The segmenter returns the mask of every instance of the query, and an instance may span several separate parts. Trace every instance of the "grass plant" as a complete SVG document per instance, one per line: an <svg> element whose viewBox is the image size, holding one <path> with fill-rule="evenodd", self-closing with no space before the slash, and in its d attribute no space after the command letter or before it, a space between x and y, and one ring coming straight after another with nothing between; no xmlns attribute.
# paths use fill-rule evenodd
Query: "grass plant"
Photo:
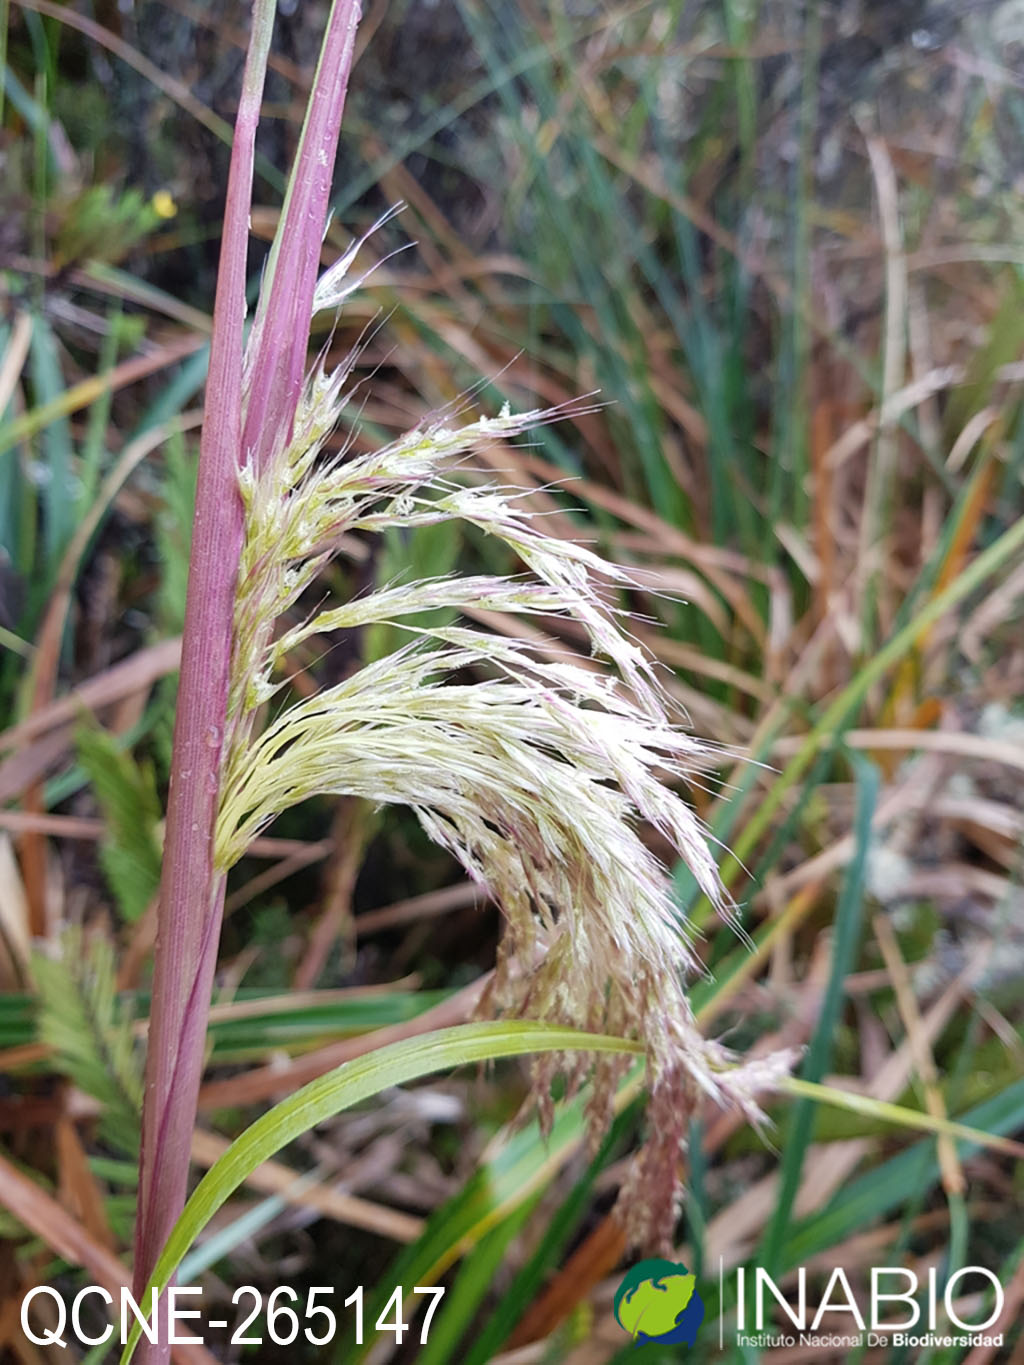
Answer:
<svg viewBox="0 0 1024 1365"><path fill-rule="evenodd" d="M152 1158L161 1100L150 1106L136 1285L148 1278L185 1199L188 1159L210 1171L173 1245L212 1295L293 1253L301 1280L375 1281L374 1319L395 1285L448 1284L423 1360L634 1360L609 1311L628 1261L621 1211L639 1208L647 1085L667 1062L657 1019L679 1018L713 1092L722 1073L707 1037L757 1061L800 1048L806 1060L766 1103L773 1127L758 1131L711 1093L690 1093L675 1255L696 1271L710 1324L706 1359L784 1361L731 1345L734 1267L832 1267L988 1265L1007 1288L1006 1352L1016 1349L1021 1051L1019 626L1022 591L1019 234L1010 149L1023 112L1003 31L935 12L915 39L896 14L843 23L842 7L726 4L517 8L466 0L435 18L446 60L428 64L416 6L370 7L362 23L335 188L304 183L273 209L284 178L247 140L259 98L251 65L235 165L255 164L252 232L276 246L243 363L240 298L258 284L244 250L248 172L231 180L223 312L207 316L202 286L168 289L166 265L209 232L179 179L175 220L114 196L81 198L131 154L125 128L108 128L106 162L67 131L71 79L150 94L185 146L223 147L231 101L146 64L145 30L113 30L75 8L17 1L5 10L4 152L17 232L0 245L8 305L0 333L0 797L0 1062L15 1096L1 1111L3 1234L17 1250L7 1306L34 1284L123 1278L136 1215L141 1042L152 994L178 1002L202 965L189 1016L153 1009L150 1074L165 1097L182 1033L192 1062L173 1118L176 1165ZM638 1008L635 962L602 920L516 919L498 974L484 891L455 869L541 837L525 810L593 869L587 904L609 900L600 854L613 837L579 819L587 794L625 814L603 779L611 735L635 739L650 762L617 765L621 792L654 822L614 860L646 871L609 899L648 900L638 930L696 963L687 997ZM631 1038L649 1060L606 1052L596 1082L530 1117L521 1072L413 1083L440 1030L471 1028L477 1049L526 1048L520 1012ZM213 783L180 784L170 740L191 506L195 399L209 364L203 459L219 444L221 491L200 488L198 553L220 578L220 626L185 627L221 664L187 651L177 699L196 717L195 764L228 774L217 837L198 858L190 823L212 831ZM178 873L216 890L192 900L199 917L151 981L154 846ZM204 506L264 548L242 556L246 662L231 693L223 647L236 612L231 554L203 541ZM269 91L294 148L312 72L269 50ZM241 65L241 36L221 15L171 3L169 17ZM314 381L303 383L314 282L397 200L406 201L320 289ZM614 993L560 1000L553 965L575 952ZM356 1074L407 1085L343 1113L339 1085ZM514 757L515 831L495 818L490 777ZM435 776L453 754L479 771L467 802ZM330 1100L311 1135L288 1126L312 1087ZM668 795L683 775L715 856ZM538 802L540 766L554 757L568 801ZM565 901L557 862L531 868L542 900ZM725 886L744 937L714 925ZM338 1339L334 1359L366 1359L372 1346ZM552 1091L555 1052L539 1057L533 1079ZM485 993L500 1022L467 1025ZM237 503L237 451L256 452ZM211 949L229 866L219 967ZM870 1346L860 1358L889 1365L899 1352ZM517 746L526 715L544 739ZM247 376L256 404L231 412ZM684 705L692 731L662 724ZM173 813L186 789L205 809ZM485 711L487 744L467 739Z"/></svg>

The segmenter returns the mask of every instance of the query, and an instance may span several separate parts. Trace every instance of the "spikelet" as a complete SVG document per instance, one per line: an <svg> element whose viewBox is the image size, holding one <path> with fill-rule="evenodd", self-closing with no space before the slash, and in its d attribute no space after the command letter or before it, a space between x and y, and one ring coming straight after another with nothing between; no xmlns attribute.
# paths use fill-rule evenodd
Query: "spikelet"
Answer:
<svg viewBox="0 0 1024 1365"><path fill-rule="evenodd" d="M731 914L701 822L665 779L684 781L707 769L715 753L676 724L651 662L626 631L608 592L631 582L630 574L577 543L547 536L516 490L458 483L458 471L472 451L566 415L567 409L498 414L459 426L442 415L370 453L327 458L322 449L344 406L354 358L330 375L320 363L308 379L290 442L258 473L242 472L246 533L239 580L226 760L216 841L217 865L226 871L274 816L310 795L330 793L410 806L428 835L449 851L502 909L506 927L486 1008L641 1040L647 1057L652 1139L640 1153L622 1198L633 1242L661 1246L671 1235L679 1195L680 1148L693 1105L702 1093L758 1117L756 1097L790 1066L788 1056L737 1067L724 1049L699 1034L681 980L696 965L663 868L637 834L641 821L659 830L724 916ZM349 534L440 523L466 522L508 544L529 572L520 577L446 577L389 585L348 603L329 606L274 637L274 629ZM290 651L320 633L384 622L407 628L408 643L322 693L289 704L256 735L256 712L281 686L281 667ZM606 672L540 654L532 644L457 625L432 628L406 621L434 608L570 617L582 625ZM609 1118L623 1059L607 1056L590 1070L592 1131L598 1135ZM534 1064L533 1081L541 1118L550 1121L552 1080L560 1066L574 1085L585 1075L589 1059L544 1057ZM338 302L352 251L326 277L317 299Z"/></svg>

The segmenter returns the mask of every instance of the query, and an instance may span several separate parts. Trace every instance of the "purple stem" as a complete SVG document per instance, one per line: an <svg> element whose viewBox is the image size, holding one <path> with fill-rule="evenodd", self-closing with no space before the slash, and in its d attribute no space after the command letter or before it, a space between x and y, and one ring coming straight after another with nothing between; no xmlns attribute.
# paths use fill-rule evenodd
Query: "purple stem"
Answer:
<svg viewBox="0 0 1024 1365"><path fill-rule="evenodd" d="M332 178L360 8L358 0L334 0L298 151L293 182L289 189L270 262L257 322L259 348L254 363L244 429L244 446L249 460L257 470L264 468L271 454L288 443L305 375L308 333Z"/></svg>
<svg viewBox="0 0 1024 1365"><path fill-rule="evenodd" d="M255 141L276 0L254 0L252 33L231 155L200 456L169 793L148 1044L134 1266L135 1292L143 1290L161 1249L184 1204L197 1096L203 1061L207 1019L223 903L224 877L215 873L213 847L231 654L235 586L243 533L243 511L237 482L241 447L243 344L248 237ZM168 1359L167 1346L146 1346L141 1359L154 1363Z"/></svg>
<svg viewBox="0 0 1024 1365"><path fill-rule="evenodd" d="M244 529L237 473L243 461L261 469L290 437L305 371L310 315L359 9L358 0L334 0L293 174L271 256L253 332L251 368L243 362L246 266L255 141L276 0L254 0L252 32L231 157L199 468L161 886L148 1049L134 1271L135 1293L140 1295L185 1201L197 1096L202 1073L209 1008L223 910L225 878L215 867L214 843L231 668L235 590ZM164 1332L160 1346L143 1343L138 1360L160 1365L170 1357Z"/></svg>

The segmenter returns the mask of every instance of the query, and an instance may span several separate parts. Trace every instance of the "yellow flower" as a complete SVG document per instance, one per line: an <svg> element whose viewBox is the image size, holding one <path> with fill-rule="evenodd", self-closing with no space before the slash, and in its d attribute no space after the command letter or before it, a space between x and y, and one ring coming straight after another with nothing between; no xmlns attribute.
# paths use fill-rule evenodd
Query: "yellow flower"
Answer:
<svg viewBox="0 0 1024 1365"><path fill-rule="evenodd" d="M168 220L176 216L178 209L173 197L167 189L160 189L152 196L151 207L161 219Z"/></svg>

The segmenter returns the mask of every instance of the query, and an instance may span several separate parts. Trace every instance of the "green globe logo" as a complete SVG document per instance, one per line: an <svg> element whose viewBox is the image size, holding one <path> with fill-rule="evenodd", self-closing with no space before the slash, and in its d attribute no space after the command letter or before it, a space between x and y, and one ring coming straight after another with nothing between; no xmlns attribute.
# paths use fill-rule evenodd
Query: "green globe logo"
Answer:
<svg viewBox="0 0 1024 1365"><path fill-rule="evenodd" d="M684 1265L659 1258L645 1260L633 1267L625 1276L615 1295L614 1314L620 1326L631 1335L637 1345L652 1343L693 1345L705 1313L704 1303L696 1290L696 1278Z"/></svg>

